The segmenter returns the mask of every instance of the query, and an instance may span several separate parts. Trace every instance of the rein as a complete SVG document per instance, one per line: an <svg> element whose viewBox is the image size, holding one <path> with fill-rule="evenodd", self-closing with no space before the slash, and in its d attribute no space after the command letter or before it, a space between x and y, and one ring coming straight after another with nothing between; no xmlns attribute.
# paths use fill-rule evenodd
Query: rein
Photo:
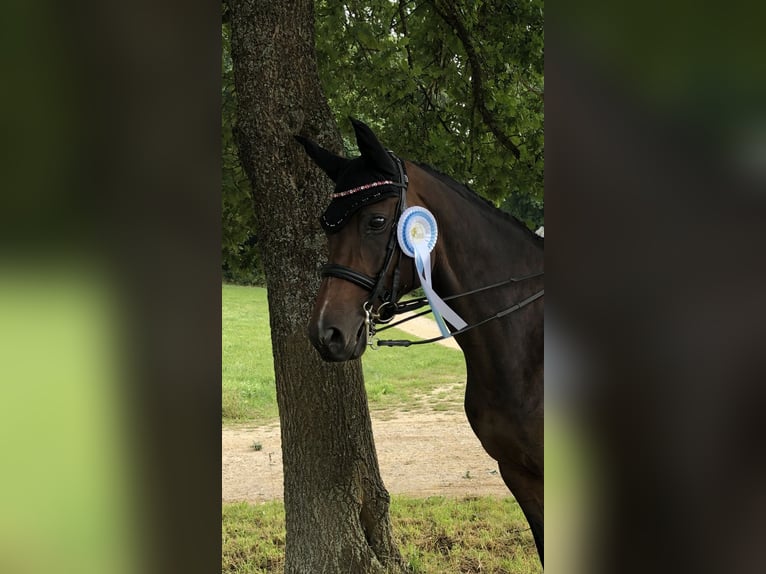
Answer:
<svg viewBox="0 0 766 574"><path fill-rule="evenodd" d="M544 296L544 288L528 297L493 315L459 330L452 332L448 335L442 335L428 339L415 341L411 340L374 340L376 334L431 312L429 309L377 329L375 317L365 307L368 344L372 349L377 350L380 346L397 347L405 347L436 342L456 336L481 326L495 319L499 319L519 310L527 305ZM445 301L459 298L482 292L491 289L543 276L544 272L540 272L518 278L511 278L507 280L459 294L444 297ZM428 301L422 297L396 305L394 315L423 307Z"/></svg>

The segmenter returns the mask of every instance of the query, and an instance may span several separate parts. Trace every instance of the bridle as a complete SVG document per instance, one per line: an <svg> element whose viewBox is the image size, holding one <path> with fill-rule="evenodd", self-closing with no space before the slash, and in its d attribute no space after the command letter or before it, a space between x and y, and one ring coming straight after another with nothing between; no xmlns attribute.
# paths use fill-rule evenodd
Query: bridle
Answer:
<svg viewBox="0 0 766 574"><path fill-rule="evenodd" d="M386 323L392 320L396 312L396 302L399 283L399 268L401 261L401 251L398 247L396 228L399 220L406 207L406 191L408 184L408 180L403 161L390 151L388 151L397 168L398 174L397 182L384 182L399 189L394 219L391 226L391 232L387 243L384 261L380 270L374 278L366 274L336 263L328 263L323 266L321 272L321 277L334 277L346 280L370 292L369 296L363 305L366 315L379 323ZM398 254L391 290L385 290L385 282L395 254ZM382 301L377 311L373 311L374 303L379 297Z"/></svg>
<svg viewBox="0 0 766 574"><path fill-rule="evenodd" d="M396 165L398 173L398 181L377 182L369 185L387 184L399 188L394 218L386 248L386 253L381 269L374 278L366 274L336 263L326 263L321 270L321 276L339 278L350 282L371 293L363 305L367 343L373 350L382 346L394 346L408 347L412 345L427 344L458 335L497 319L507 316L544 296L544 288L509 307L489 317L446 335L418 341L404 340L375 340L376 333L401 324L432 311L430 309L389 324L396 315L418 309L428 304L426 297L417 298L403 302L397 302L397 294L399 287L401 258L402 252L398 244L396 228L403 212L406 208L406 191L409 184L403 161L390 150L388 152ZM539 272L516 278L511 278L466 292L442 298L447 301L543 276L545 272ZM397 259L393 274L391 289L385 289L385 281L396 253ZM381 302L376 311L374 304L379 298ZM382 324L388 324L380 329L376 327ZM348 190L335 195L347 194Z"/></svg>

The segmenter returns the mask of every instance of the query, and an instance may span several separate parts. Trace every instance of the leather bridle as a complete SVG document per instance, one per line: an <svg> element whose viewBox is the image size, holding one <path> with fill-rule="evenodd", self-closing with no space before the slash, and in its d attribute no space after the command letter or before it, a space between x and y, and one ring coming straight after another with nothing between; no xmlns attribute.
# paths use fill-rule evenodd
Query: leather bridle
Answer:
<svg viewBox="0 0 766 574"><path fill-rule="evenodd" d="M406 195L408 180L403 161L390 150L388 151L398 170L398 181L389 184L399 188L397 203L382 267L374 278L366 274L336 263L326 263L321 270L321 276L339 278L350 282L371 293L363 305L365 316L367 343L371 348L376 349L380 346L407 346L436 342L465 332L510 314L544 296L543 288L525 299L482 320L447 335L419 341L401 340L378 340L374 338L377 332L400 324L432 311L427 310L378 329L375 325L388 323L398 314L418 309L428 304L427 298L422 297L399 303L397 301L400 276L400 269L402 250L399 248L396 229L402 214L406 208ZM543 276L545 272L538 272L523 277L511 278L467 292L445 297L445 301L471 295L510 284L516 283ZM386 277L396 254L397 258L390 290L385 289ZM381 302L376 311L373 306L379 298Z"/></svg>
<svg viewBox="0 0 766 574"><path fill-rule="evenodd" d="M385 323L391 320L395 316L397 294L399 283L399 265L401 261L401 251L398 246L396 229L400 218L406 207L406 192L408 184L408 180L403 161L394 154L388 151L398 170L398 181L389 184L399 188L396 208L387 245L384 261L380 270L374 278L366 274L336 263L327 263L321 268L321 277L334 277L346 280L370 292L369 296L364 305L365 313L374 315L376 322ZM391 290L385 290L385 282L395 254L398 254ZM377 310L373 312L374 304L379 297L382 301Z"/></svg>

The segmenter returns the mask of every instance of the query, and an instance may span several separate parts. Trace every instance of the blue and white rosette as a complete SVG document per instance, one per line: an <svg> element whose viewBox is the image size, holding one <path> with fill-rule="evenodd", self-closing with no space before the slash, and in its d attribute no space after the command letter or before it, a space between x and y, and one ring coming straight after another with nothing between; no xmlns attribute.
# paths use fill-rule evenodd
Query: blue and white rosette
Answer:
<svg viewBox="0 0 766 574"><path fill-rule="evenodd" d="M435 292L432 287L431 274L430 253L436 245L438 234L436 219L430 211L423 207L413 206L403 212L398 223L397 234L399 245L404 254L414 259L422 288L431 307L437 324L443 336L450 337L450 332L444 322L445 320L457 330L465 328L468 324L444 302Z"/></svg>

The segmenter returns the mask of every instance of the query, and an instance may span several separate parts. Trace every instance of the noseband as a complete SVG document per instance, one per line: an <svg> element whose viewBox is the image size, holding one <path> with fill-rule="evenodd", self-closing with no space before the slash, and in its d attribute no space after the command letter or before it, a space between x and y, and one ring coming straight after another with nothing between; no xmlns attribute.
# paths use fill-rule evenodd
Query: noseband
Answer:
<svg viewBox="0 0 766 574"><path fill-rule="evenodd" d="M401 259L401 253L398 247L396 231L399 219L406 207L406 193L408 181L403 161L393 153L388 151L398 170L398 181L385 183L399 188L397 204L386 249L386 253L383 264L375 278L343 265L332 263L325 264L322 268L321 277L334 277L346 280L370 292L370 296L364 304L364 310L368 316L373 313L373 307L376 300L380 298L382 302L373 316L375 321L381 323L386 323L394 317L396 310L396 303L399 279L399 263ZM391 290L384 290L385 279L396 252L400 252L395 270ZM369 185L357 189L367 188Z"/></svg>

